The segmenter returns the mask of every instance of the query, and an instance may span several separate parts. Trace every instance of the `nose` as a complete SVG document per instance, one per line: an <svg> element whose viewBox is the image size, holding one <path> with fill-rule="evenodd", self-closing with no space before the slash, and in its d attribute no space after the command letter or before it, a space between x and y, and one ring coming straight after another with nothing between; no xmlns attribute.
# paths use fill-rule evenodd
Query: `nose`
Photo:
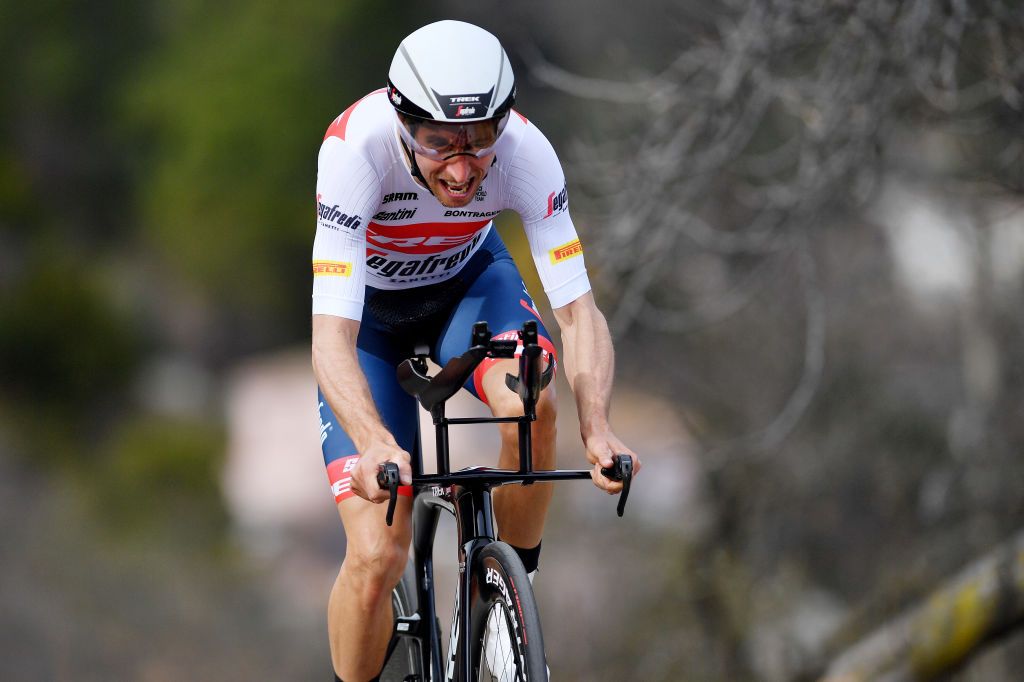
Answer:
<svg viewBox="0 0 1024 682"><path fill-rule="evenodd" d="M472 172L472 168L469 155L459 155L451 158L447 162L446 170L448 175L454 183L460 184L466 181L471 177Z"/></svg>

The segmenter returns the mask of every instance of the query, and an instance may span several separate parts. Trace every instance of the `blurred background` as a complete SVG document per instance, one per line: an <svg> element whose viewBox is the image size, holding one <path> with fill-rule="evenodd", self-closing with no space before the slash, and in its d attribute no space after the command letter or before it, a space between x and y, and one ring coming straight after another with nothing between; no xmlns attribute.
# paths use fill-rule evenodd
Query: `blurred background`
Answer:
<svg viewBox="0 0 1024 682"><path fill-rule="evenodd" d="M557 680L1019 679L1023 668L1024 510L1024 11L1015 0L707 1L336 2L0 1L0 677L11 680L330 679L324 607L345 546L322 466L308 348L316 157L324 129L349 104L382 84L400 38L432 19L457 18L480 24L501 37L518 73L518 109L547 134L561 155L595 290L617 340L618 380L612 423L646 463L623 520L591 485L560 484L537 583L550 664ZM562 383L561 466L582 464L572 400ZM469 430L455 442L468 457L493 451L494 434ZM527 255L516 215L501 215L499 227L516 254ZM455 556L450 539L437 548L448 576ZM534 294L541 292L528 258L519 258Z"/></svg>

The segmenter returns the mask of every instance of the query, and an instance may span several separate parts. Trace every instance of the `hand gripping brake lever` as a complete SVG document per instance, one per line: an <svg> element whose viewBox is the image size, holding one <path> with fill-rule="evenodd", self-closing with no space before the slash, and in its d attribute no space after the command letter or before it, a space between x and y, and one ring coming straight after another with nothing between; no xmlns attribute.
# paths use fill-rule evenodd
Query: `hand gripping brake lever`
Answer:
<svg viewBox="0 0 1024 682"><path fill-rule="evenodd" d="M378 466L377 481L380 488L389 490L389 499L386 520L388 526L392 526L395 507L397 502L398 490L400 479L399 468L397 464L393 462L384 462Z"/></svg>
<svg viewBox="0 0 1024 682"><path fill-rule="evenodd" d="M611 480L623 482L623 488L620 494L620 498L617 509L618 516L622 518L630 489L633 472L633 460L629 455L623 454L617 454L612 457L613 463L612 467L601 469L602 475Z"/></svg>

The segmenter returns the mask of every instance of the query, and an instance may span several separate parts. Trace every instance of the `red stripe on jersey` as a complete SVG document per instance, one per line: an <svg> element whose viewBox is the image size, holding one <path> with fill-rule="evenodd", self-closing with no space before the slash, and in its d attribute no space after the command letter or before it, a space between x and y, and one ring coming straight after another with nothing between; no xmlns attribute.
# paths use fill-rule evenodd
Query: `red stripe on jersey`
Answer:
<svg viewBox="0 0 1024 682"><path fill-rule="evenodd" d="M353 104L334 120L325 133L324 140L326 140L330 137L337 137L344 141L348 121L356 107L367 97L376 94L384 92L386 88L381 88L365 96Z"/></svg>
<svg viewBox="0 0 1024 682"><path fill-rule="evenodd" d="M522 120L524 124L528 124L529 122L526 117L521 114L521 113L514 109L512 111Z"/></svg>
<svg viewBox="0 0 1024 682"><path fill-rule="evenodd" d="M419 223L407 225L382 225L372 221L367 228L367 243L379 248L410 254L426 254L442 252L468 243L482 229L492 221L489 219L479 221L452 223Z"/></svg>

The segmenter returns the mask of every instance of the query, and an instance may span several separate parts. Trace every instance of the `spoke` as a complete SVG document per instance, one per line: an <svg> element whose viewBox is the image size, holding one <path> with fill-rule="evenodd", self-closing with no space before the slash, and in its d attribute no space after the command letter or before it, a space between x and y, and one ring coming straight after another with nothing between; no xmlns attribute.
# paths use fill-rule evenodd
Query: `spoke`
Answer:
<svg viewBox="0 0 1024 682"><path fill-rule="evenodd" d="M515 639L504 604L500 602L495 602L488 614L485 630L485 638L480 673L482 679L499 682L524 682L524 672L519 669L514 643Z"/></svg>

